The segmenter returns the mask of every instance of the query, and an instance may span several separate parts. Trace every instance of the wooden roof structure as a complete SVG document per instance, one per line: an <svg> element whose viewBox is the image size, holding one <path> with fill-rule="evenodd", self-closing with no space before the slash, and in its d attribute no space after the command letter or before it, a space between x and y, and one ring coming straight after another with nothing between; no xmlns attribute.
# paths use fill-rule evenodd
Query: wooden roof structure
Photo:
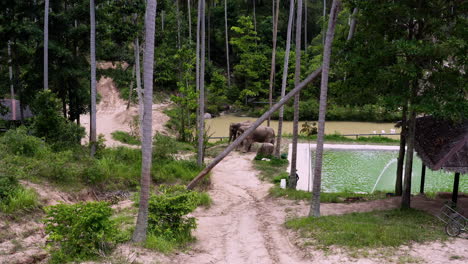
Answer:
<svg viewBox="0 0 468 264"><path fill-rule="evenodd" d="M0 114L0 119L8 121L17 121L21 120L21 105L19 100L13 99L0 99L0 104L9 110L8 111L5 115ZM32 112L28 106L26 106L23 110L23 114L25 119L33 116Z"/></svg>
<svg viewBox="0 0 468 264"><path fill-rule="evenodd" d="M416 119L415 150L425 165L432 170L438 170L442 169L446 171L455 172L466 174L468 173L468 118L459 123L441 120L431 116L424 116Z"/></svg>

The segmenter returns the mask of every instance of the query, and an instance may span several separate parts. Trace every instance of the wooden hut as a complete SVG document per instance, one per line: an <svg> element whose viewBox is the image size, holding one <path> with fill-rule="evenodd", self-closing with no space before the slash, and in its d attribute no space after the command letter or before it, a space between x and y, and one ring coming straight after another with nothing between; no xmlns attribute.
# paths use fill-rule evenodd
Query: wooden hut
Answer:
<svg viewBox="0 0 468 264"><path fill-rule="evenodd" d="M420 192L424 193L425 168L426 166L432 170L443 170L455 173L452 197L452 201L456 204L458 195L458 190L460 174L468 174L468 120L458 123L437 119L431 116L424 116L416 119L415 150L423 162L423 166L421 178L421 188Z"/></svg>

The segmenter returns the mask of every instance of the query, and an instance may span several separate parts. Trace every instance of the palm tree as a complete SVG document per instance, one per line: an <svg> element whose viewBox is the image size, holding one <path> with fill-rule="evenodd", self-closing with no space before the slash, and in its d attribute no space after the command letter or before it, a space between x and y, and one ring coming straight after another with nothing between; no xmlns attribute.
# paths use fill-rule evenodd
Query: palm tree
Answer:
<svg viewBox="0 0 468 264"><path fill-rule="evenodd" d="M136 226L132 239L135 242L142 242L146 240L146 234L148 222L148 209L150 182L150 174L152 162L152 114L153 80L154 54L155 27L156 5L156 0L148 0L146 8L145 25L145 33L144 68L144 86L145 90L144 97L143 136L142 139L142 159L141 182L140 200Z"/></svg>
<svg viewBox="0 0 468 264"><path fill-rule="evenodd" d="M91 25L90 40L90 49L91 71L91 103L90 124L90 136L91 156L94 157L96 150L96 66L95 43L95 7L94 0L90 0L90 21Z"/></svg>
<svg viewBox="0 0 468 264"><path fill-rule="evenodd" d="M277 34L278 23L279 11L279 4L280 0L276 0L276 13L274 8L272 9L273 11L273 41L272 54L271 67L269 85L269 107L271 108L273 105L272 98L273 94L274 82L275 71L276 61L276 56ZM270 125L270 117L268 117L267 124L269 127Z"/></svg>
<svg viewBox="0 0 468 264"><path fill-rule="evenodd" d="M230 83L231 85L230 78L230 72L229 53L229 48L228 41L229 43L228 32L227 13L227 0L224 1L224 6L225 24L225 37L226 55L227 74L227 79L228 89L230 89Z"/></svg>
<svg viewBox="0 0 468 264"><path fill-rule="evenodd" d="M49 6L49 0L45 0L45 5L44 24L44 48L44 77L43 75L44 81L44 90L48 90L48 34Z"/></svg>
<svg viewBox="0 0 468 264"><path fill-rule="evenodd" d="M200 1L199 16L199 20L201 24L200 37L199 42L200 40L200 59L199 82L199 107L198 140L198 151L197 162L199 166L202 166L204 158L204 109L205 111L204 103L205 99L204 92L204 85L205 63L205 0Z"/></svg>
<svg viewBox="0 0 468 264"><path fill-rule="evenodd" d="M299 105L300 93L297 93L294 98L294 111L293 130L292 151L291 156L291 165L289 181L289 188L295 189L297 184L296 171L297 150L298 132L299 110ZM302 10L302 0L298 0L297 4L296 31L296 46L295 53L296 51L295 72L295 87L300 83L301 67L301 42Z"/></svg>
<svg viewBox="0 0 468 264"><path fill-rule="evenodd" d="M143 114L144 108L143 95L143 91L141 85L141 80L140 59L139 38L137 37L136 37L134 42L135 64L136 84L137 84L138 104L140 134L140 138L144 137L143 136Z"/></svg>
<svg viewBox="0 0 468 264"><path fill-rule="evenodd" d="M327 102L328 79L330 64L331 51L337 17L341 2L340 0L333 0L332 6L331 8L323 54L322 72L321 83L320 99L317 142L316 149L316 155L314 169L313 189L311 205L309 213L309 216L313 216L317 217L320 216L320 193L321 183L322 163L324 139L325 121Z"/></svg>
<svg viewBox="0 0 468 264"><path fill-rule="evenodd" d="M285 92L287 83L288 69L289 63L290 45L291 41L292 23L294 14L294 0L290 0L290 6L288 24L287 37L286 44L286 48L284 60L283 74L282 78L281 97L282 98L285 96ZM277 140L275 150L275 156L279 157L280 153L282 133L282 127L284 111L284 107L282 106L279 111L278 127L277 136Z"/></svg>

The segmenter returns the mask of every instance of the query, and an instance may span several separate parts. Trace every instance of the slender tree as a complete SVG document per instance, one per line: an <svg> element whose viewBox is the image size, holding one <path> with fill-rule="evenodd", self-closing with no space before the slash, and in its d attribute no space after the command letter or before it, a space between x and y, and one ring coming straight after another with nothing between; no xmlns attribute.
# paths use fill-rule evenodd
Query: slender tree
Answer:
<svg viewBox="0 0 468 264"><path fill-rule="evenodd" d="M187 0L187 7L188 11L187 9L188 15L188 23L189 25L188 24L189 36L189 43L192 43L192 31L191 14L191 7L190 0Z"/></svg>
<svg viewBox="0 0 468 264"><path fill-rule="evenodd" d="M396 183L395 184L395 193L398 197L402 195L403 185L403 168L405 156L406 141L407 127L407 105L406 103L403 107L402 112L401 128L400 137L400 144L399 153L397 161Z"/></svg>
<svg viewBox="0 0 468 264"><path fill-rule="evenodd" d="M281 95L282 99L285 95L287 81L289 61L290 47L291 40L292 24L294 13L294 0L290 0L290 6L288 24L287 35L285 55L284 59L283 72L282 80ZM282 134L282 130L284 111L284 107L281 107L279 111L278 127L277 134L277 140L275 150L275 156L279 157L280 155L281 144Z"/></svg>
<svg viewBox="0 0 468 264"><path fill-rule="evenodd" d="M145 25L145 39L144 60L143 64L144 68L144 86L145 90L144 95L144 115L143 119L142 156L141 184L139 208L135 230L132 239L135 242L142 242L146 240L146 236L148 221L148 206L150 193L150 176L152 161L152 117L153 83L154 53L155 30L156 0L148 0L146 8Z"/></svg>
<svg viewBox="0 0 468 264"><path fill-rule="evenodd" d="M197 162L199 166L203 166L204 154L204 115L205 109L204 105L205 101L204 88L205 61L205 2L206 1L202 0L199 8L200 34L200 39L197 41L200 41L200 53L199 57L200 57L199 82L199 99L198 103L199 107L198 134L198 149Z"/></svg>
<svg viewBox="0 0 468 264"><path fill-rule="evenodd" d="M227 74L227 80L228 88L229 90L231 85L230 72L229 51L229 46L228 29L227 10L227 0L224 1L224 6L225 24L225 37L226 55Z"/></svg>
<svg viewBox="0 0 468 264"><path fill-rule="evenodd" d="M273 44L272 51L271 68L270 72L269 89L269 103L270 109L273 105L273 97L274 81L276 65L276 57L277 35L278 22L279 12L279 8L280 0L276 0L276 13L274 8L272 9L273 11L273 16L272 16L274 21L273 24ZM268 117L267 124L269 127L270 125L270 117Z"/></svg>
<svg viewBox="0 0 468 264"><path fill-rule="evenodd" d="M49 14L49 0L45 0L45 4L44 23L44 70L44 74L43 79L44 77L44 82L43 87L44 85L44 90L48 90L48 41L48 34Z"/></svg>
<svg viewBox="0 0 468 264"><path fill-rule="evenodd" d="M297 184L296 171L297 152L298 134L299 108L300 91L294 96L294 108L293 129L292 152L291 162L291 166L289 180L289 188L295 189ZM301 67L301 42L302 20L302 0L298 0L297 3L296 29L296 44L295 51L296 55L295 62L295 87L300 83Z"/></svg>
<svg viewBox="0 0 468 264"><path fill-rule="evenodd" d="M15 94L13 80L12 60L11 53L11 47L10 40L9 39L7 45L8 45L7 49L8 55L8 65L9 71L10 89L10 94L12 106L12 114L14 121L16 118L16 107Z"/></svg>
<svg viewBox="0 0 468 264"><path fill-rule="evenodd" d="M91 29L90 36L90 50L91 72L91 96L90 129L90 138L91 156L94 157L96 150L96 90L96 68L95 39L96 31L95 33L96 28L95 21L95 7L94 0L90 0L90 24Z"/></svg>
<svg viewBox="0 0 468 264"><path fill-rule="evenodd" d="M314 169L313 190L309 216L320 217L320 192L321 186L322 164L325 130L325 119L327 107L328 78L330 65L331 49L334 36L336 22L341 2L340 0L333 0L332 6L331 8L323 54L323 60L322 67L323 67L321 79L320 102L319 109L318 134L316 148L316 155Z"/></svg>
<svg viewBox="0 0 468 264"><path fill-rule="evenodd" d="M354 8L351 17L349 33L347 37L348 42L353 36L355 31L357 21L356 18L358 12L358 8Z"/></svg>
<svg viewBox="0 0 468 264"><path fill-rule="evenodd" d="M141 84L141 79L140 58L140 54L139 39L137 36L134 41L134 46L135 68L136 80L138 99L138 108L139 118L140 138L144 137L143 136L143 121L144 103L143 90Z"/></svg>
<svg viewBox="0 0 468 264"><path fill-rule="evenodd" d="M304 0L304 31L304 49L308 48L307 47L308 41L307 35L308 33L307 24L307 18L308 14L307 5L307 0Z"/></svg>
<svg viewBox="0 0 468 264"><path fill-rule="evenodd" d="M408 129L406 135L406 140L407 146L405 164L404 179L402 196L401 203L401 208L410 208L411 192L412 171L414 151L415 132L416 122L416 115L415 104L414 102L416 98L418 87L418 80L416 80L411 82L411 91L409 101L409 110Z"/></svg>

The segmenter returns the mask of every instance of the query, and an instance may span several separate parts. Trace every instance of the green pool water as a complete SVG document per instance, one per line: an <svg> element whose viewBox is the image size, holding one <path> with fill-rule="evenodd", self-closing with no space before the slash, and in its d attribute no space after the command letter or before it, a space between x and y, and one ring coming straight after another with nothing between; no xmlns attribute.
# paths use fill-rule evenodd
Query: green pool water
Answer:
<svg viewBox="0 0 468 264"><path fill-rule="evenodd" d="M346 151L326 150L324 153L322 175L322 191L329 192L339 192L343 191L362 192L371 192L375 187L375 191L383 191L394 192L396 173L398 152L394 151ZM432 171L426 168L425 192L450 191L451 193L453 187L454 173L448 173L441 171ZM412 183L412 193L419 193L422 162L415 154L415 159L413 164ZM461 174L459 190L462 192L468 192L468 177ZM315 153L312 153L312 157L315 157ZM311 162L313 167L314 161Z"/></svg>

